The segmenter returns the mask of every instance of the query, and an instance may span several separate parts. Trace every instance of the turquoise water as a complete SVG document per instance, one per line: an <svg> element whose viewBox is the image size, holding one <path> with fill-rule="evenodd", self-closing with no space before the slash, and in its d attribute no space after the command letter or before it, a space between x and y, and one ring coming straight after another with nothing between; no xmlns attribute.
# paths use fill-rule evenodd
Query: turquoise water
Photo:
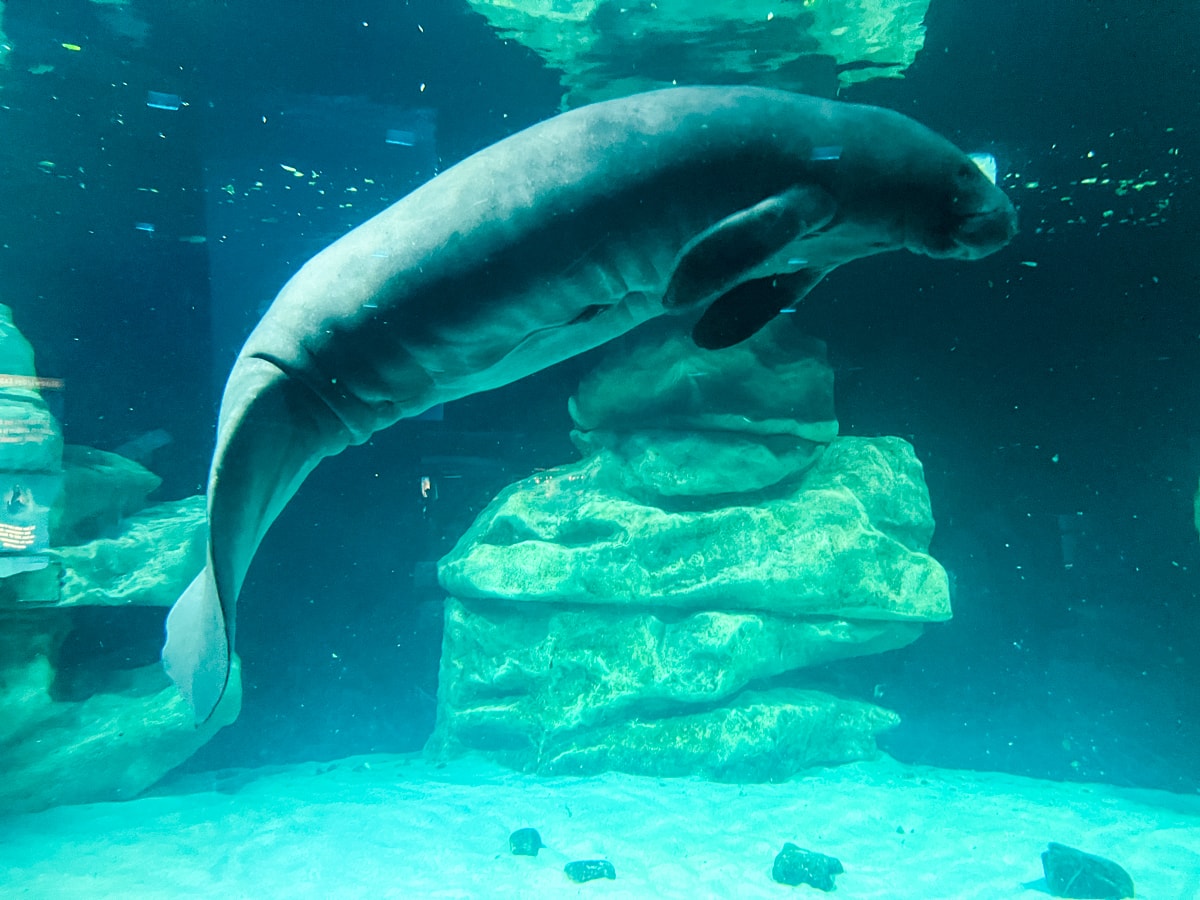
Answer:
<svg viewBox="0 0 1200 900"><path fill-rule="evenodd" d="M598 772L710 778L724 787L690 797L699 822L719 822L728 782L801 784L808 767L883 754L906 766L1015 776L1031 809L1055 806L1069 782L1164 792L1143 803L1150 831L1195 828L1199 563L1194 18L1177 3L1136 9L1079 1L905 5L890 22L869 22L847 4L554 4L548 20L505 18L495 6L426 0L338 5L230 1L219 8L98 0L0 4L0 811L41 816L22 826L22 885L33 896L117 896L145 882L53 878L74 842L86 842L92 866L145 867L79 824L85 814L111 816L128 843L156 805L222 784L219 773L426 752L453 765L460 749L527 772L528 786L566 766L611 787ZM672 84L764 85L906 114L990 166L1021 230L999 251L975 261L883 252L831 270L803 301L761 297L781 348L676 356L657 350L674 338L693 352L689 314L666 317L595 350L568 342L565 359L495 391L464 392L322 463L265 534L239 599L233 699L201 730L159 664L165 613L205 560L204 501L222 393L239 350L282 287L317 252L471 155L567 109ZM521 195L532 175L558 177L552 164L491 169L412 238L445 232L439 251L394 284L411 284L450 258L434 310L469 310L433 326L401 309L440 377L462 363L482 330L528 321L540 335L529 292L520 303L508 287L532 271L534 281L589 270L602 285L621 284L651 307L713 220L698 226L676 208L745 196L770 167L748 132L736 163L681 169L621 192L661 159L628 151L605 158L622 128L592 130L596 151L577 155L606 174L521 242L518 265L493 264L499 230L457 237L471 210ZM1091 841L1082 824L1023 835L1010 886L1038 879L1037 852L1056 840L1142 868L1168 867L1155 896L1193 890L1183 856L1154 857L1117 823ZM235 885L234 893L283 890L249 871L173 863L162 897ZM855 132L813 140L806 154L818 175L858 184ZM871 209L893 210L918 176L883 164ZM818 237L844 223L809 194L782 194ZM446 896L484 896L472 867L504 841L477 844ZM739 232L700 273L724 283L750 242ZM601 292L552 326L605 321L611 296ZM732 895L740 843L703 884ZM500 219L540 223L549 201L514 202ZM645 874L673 849L661 830L648 833ZM781 267L804 271L814 245L780 249ZM498 834L510 800L480 789ZM469 572L437 570L476 540ZM369 350L351 340L331 384ZM221 818L197 798L195 829ZM643 782L629 781L633 807L650 802ZM286 820L295 810L261 809L259 823ZM755 838L804 842L799 828ZM794 801L763 788L762 809ZM376 241L366 267L395 249Z"/></svg>

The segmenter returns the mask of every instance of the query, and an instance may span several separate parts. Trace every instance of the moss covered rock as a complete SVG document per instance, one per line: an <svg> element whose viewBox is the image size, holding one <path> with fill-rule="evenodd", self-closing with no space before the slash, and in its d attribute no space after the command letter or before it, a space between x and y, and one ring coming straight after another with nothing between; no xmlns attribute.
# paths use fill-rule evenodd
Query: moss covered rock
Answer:
<svg viewBox="0 0 1200 900"><path fill-rule="evenodd" d="M761 610L779 614L832 615L876 619L944 620L950 616L948 580L944 571L926 552L933 525L921 468L908 444L897 438L840 438L802 480L766 495L759 493L700 509L679 509L625 496L610 487L632 478L620 471L629 464L609 451L537 475L504 489L439 565L444 588L455 597L604 605L648 603L665 608ZM700 458L705 436L693 436Z"/></svg>
<svg viewBox="0 0 1200 900"><path fill-rule="evenodd" d="M782 688L764 692L745 691L728 705L654 720L630 719L593 734L572 736L565 742L548 741L538 771L548 774L585 774L609 770L664 777L699 776L726 782L779 782L813 766L841 764L877 755L875 736L899 723L898 715L870 704L842 699L821 692Z"/></svg>
<svg viewBox="0 0 1200 900"><path fill-rule="evenodd" d="M570 404L585 459L531 476L502 490L440 564L439 577L448 593L436 728L428 749L438 758L478 750L519 769L549 773L619 771L743 780L782 779L812 765L851 761L874 753L876 735L897 722L895 715L872 705L799 689L805 668L839 659L898 648L916 639L926 623L950 617L948 577L927 551L934 526L920 464L907 443L897 438L836 438L831 379L822 346L775 326L746 344L707 354L678 339L634 347L623 358L600 365Z"/></svg>
<svg viewBox="0 0 1200 900"><path fill-rule="evenodd" d="M650 771L664 759L630 768L651 739L646 729L658 724L679 739L707 728L722 736L719 747L701 743L674 750L671 774L691 773L713 775L731 765L731 743L736 741L746 754L753 739L743 701L746 688L815 664L902 647L920 635L921 625L909 622L854 621L832 618L806 619L755 612L706 611L683 616L646 608L576 608L450 599L448 603L439 696L439 719L432 746L446 756L472 749L496 755L514 767L544 772L599 770ZM759 735L758 748L780 762L773 778L786 768L857 759L874 746L873 735L896 721L891 715L847 716L844 701L814 693L805 700L806 735L802 746L794 698L770 691L754 699L755 721L775 716L792 725ZM740 772L747 778L755 763L738 755ZM849 733L813 736L822 729ZM629 751L628 762L620 764L623 745Z"/></svg>

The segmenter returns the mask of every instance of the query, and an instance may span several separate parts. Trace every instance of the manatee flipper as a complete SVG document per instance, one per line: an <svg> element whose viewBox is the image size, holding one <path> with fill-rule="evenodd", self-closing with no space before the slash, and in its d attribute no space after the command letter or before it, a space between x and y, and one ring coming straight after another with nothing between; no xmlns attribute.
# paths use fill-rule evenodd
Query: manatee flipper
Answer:
<svg viewBox="0 0 1200 900"><path fill-rule="evenodd" d="M788 274L754 279L735 286L714 301L697 322L692 333L693 340L699 348L710 350L723 349L747 339L756 333L784 309L800 302L826 275L825 270L813 269Z"/></svg>
<svg viewBox="0 0 1200 900"><path fill-rule="evenodd" d="M163 651L164 668L194 709L197 722L208 720L223 694L229 676L235 628L235 604L250 563L266 531L314 467L325 457L340 452L350 443L350 432L323 399L303 382L290 376L273 360L250 356L239 358L226 387L208 493L208 564L179 598L167 618L167 636Z"/></svg>
<svg viewBox="0 0 1200 900"><path fill-rule="evenodd" d="M698 235L684 248L663 296L663 307L669 311L696 307L724 294L746 273L765 262L791 242L823 227L833 218L837 206L832 197L821 188L798 186L725 218Z"/></svg>

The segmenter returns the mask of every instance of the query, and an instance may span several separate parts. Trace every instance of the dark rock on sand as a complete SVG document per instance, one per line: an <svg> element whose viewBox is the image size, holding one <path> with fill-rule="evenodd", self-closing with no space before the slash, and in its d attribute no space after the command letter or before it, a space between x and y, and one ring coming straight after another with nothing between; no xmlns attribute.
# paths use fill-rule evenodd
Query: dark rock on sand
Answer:
<svg viewBox="0 0 1200 900"><path fill-rule="evenodd" d="M826 892L836 890L834 876L844 872L841 862L836 858L813 851L803 849L787 841L773 863L772 877L776 882L794 886L806 884Z"/></svg>
<svg viewBox="0 0 1200 900"><path fill-rule="evenodd" d="M1048 889L1053 896L1083 900L1121 900L1134 897L1134 888L1131 876L1118 864L1105 858L1089 854L1067 846L1051 842L1041 856Z"/></svg>
<svg viewBox="0 0 1200 900"><path fill-rule="evenodd" d="M547 846L543 843L538 830L531 828L524 828L514 831L510 836L510 850L513 855L537 856L539 850Z"/></svg>
<svg viewBox="0 0 1200 900"><path fill-rule="evenodd" d="M616 879L615 867L608 860L582 860L568 863L564 868L565 873L573 882L582 883L601 878Z"/></svg>

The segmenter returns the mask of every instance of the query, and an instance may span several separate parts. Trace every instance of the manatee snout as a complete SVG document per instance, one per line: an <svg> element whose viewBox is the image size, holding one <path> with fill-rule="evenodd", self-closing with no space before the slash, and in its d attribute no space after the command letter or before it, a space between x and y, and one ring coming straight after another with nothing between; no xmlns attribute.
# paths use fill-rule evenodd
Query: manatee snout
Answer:
<svg viewBox="0 0 1200 900"><path fill-rule="evenodd" d="M968 259L974 259L989 255L1007 245L1018 233L1017 213L1011 201L997 191L996 199L983 209L963 217L956 231L956 241L961 250L961 256Z"/></svg>

